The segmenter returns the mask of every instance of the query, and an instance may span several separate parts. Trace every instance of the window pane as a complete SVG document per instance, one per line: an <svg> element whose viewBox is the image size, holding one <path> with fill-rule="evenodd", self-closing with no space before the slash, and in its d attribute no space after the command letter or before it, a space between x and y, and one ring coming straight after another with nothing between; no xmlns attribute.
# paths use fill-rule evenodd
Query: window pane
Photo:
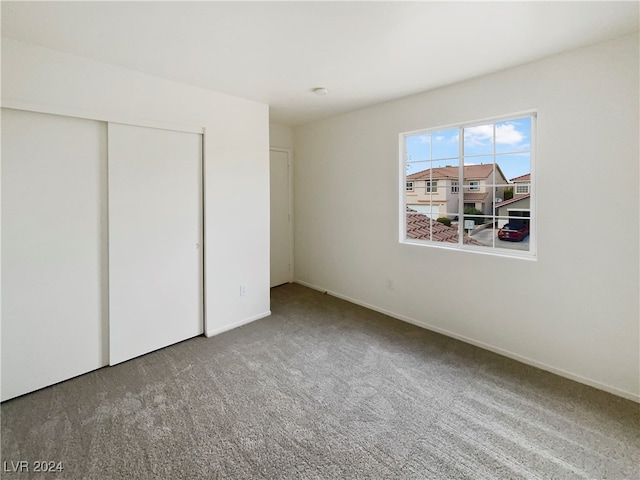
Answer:
<svg viewBox="0 0 640 480"><path fill-rule="evenodd" d="M432 158L434 159L457 158L459 154L458 152L459 148L459 138L458 129L453 129L444 131L434 132L431 134L432 148Z"/></svg>
<svg viewBox="0 0 640 480"><path fill-rule="evenodd" d="M464 128L464 156L473 155L493 154L494 150L494 124L488 124L479 126Z"/></svg>
<svg viewBox="0 0 640 480"><path fill-rule="evenodd" d="M430 218L423 214L419 213L412 208L407 207L406 220L406 239L430 240L431 238Z"/></svg>
<svg viewBox="0 0 640 480"><path fill-rule="evenodd" d="M531 117L523 118L496 123L495 144L496 142L496 153L518 152L523 151L530 151L531 145L530 134L531 136Z"/></svg>
<svg viewBox="0 0 640 480"><path fill-rule="evenodd" d="M458 194L451 195L452 182L457 182L459 177L458 159L446 159L411 163L407 165L406 182L413 182L413 192L405 188L406 194L406 206L434 220L442 217L452 219L459 214Z"/></svg>
<svg viewBox="0 0 640 480"><path fill-rule="evenodd" d="M447 221L443 220L439 221L436 220L437 215L429 215L417 212L408 208L406 216L406 226L407 224L406 236L408 239L425 240L435 242L452 243L457 245L459 238L457 224L453 221L450 226Z"/></svg>
<svg viewBox="0 0 640 480"><path fill-rule="evenodd" d="M504 249L524 251L529 251L530 247L530 211L525 209L514 209L509 210L509 216L501 216L496 219L498 227L496 239L496 247Z"/></svg>
<svg viewBox="0 0 640 480"><path fill-rule="evenodd" d="M493 247L495 243L495 238L496 232L494 232L492 216L472 215L464 215L464 224L463 224L466 237L464 243L479 246Z"/></svg>
<svg viewBox="0 0 640 480"><path fill-rule="evenodd" d="M493 207L498 197L501 201L504 187L508 182L497 166L492 163L482 163L480 164L465 165L464 169L463 200L466 214L494 215Z"/></svg>
<svg viewBox="0 0 640 480"><path fill-rule="evenodd" d="M494 171L493 156L483 156L481 157L464 158L464 179L465 191L469 191L484 192L487 185L493 185L494 181ZM500 170L496 170L496 183L506 183L506 179L501 180Z"/></svg>
<svg viewBox="0 0 640 480"><path fill-rule="evenodd" d="M531 174L531 157L530 153L523 153L519 154L512 154L496 156L496 161L500 169L508 181L513 182L520 177Z"/></svg>
<svg viewBox="0 0 640 480"><path fill-rule="evenodd" d="M487 246L487 242L483 242L483 234L485 218L481 215L464 215L462 218L462 225L464 233L463 242L465 244L480 246Z"/></svg>
<svg viewBox="0 0 640 480"><path fill-rule="evenodd" d="M406 160L408 162L421 161L430 159L431 138L431 134L420 134L416 135L405 136Z"/></svg>

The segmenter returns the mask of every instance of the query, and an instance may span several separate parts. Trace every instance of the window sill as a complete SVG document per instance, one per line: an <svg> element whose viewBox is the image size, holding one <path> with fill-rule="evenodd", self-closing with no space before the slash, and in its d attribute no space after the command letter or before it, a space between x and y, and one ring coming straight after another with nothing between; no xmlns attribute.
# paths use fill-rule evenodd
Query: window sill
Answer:
<svg viewBox="0 0 640 480"><path fill-rule="evenodd" d="M406 239L402 239L399 243L412 246L433 248L451 251L456 251L509 258L531 261L537 261L537 256L534 252L513 250L502 248L480 247L466 244L462 245L445 242L435 242L426 240Z"/></svg>

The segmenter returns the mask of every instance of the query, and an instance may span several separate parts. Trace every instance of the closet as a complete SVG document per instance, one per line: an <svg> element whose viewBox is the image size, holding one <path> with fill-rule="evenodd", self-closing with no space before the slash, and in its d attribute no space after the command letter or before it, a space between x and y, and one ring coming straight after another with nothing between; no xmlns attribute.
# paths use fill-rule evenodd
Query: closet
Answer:
<svg viewBox="0 0 640 480"><path fill-rule="evenodd" d="M109 335L110 341L109 364L114 364L203 333L202 308L202 228L201 135L197 134L110 123L108 127L109 201Z"/></svg>
<svg viewBox="0 0 640 480"><path fill-rule="evenodd" d="M202 129L161 129L2 108L2 400L12 398L110 364L115 364L203 333L202 170Z"/></svg>

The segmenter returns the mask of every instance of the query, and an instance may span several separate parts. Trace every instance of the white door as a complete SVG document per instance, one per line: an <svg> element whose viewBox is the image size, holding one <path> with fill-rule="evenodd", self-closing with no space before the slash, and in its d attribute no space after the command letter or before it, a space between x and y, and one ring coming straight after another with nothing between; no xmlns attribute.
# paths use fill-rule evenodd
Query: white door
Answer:
<svg viewBox="0 0 640 480"><path fill-rule="evenodd" d="M202 224L202 138L199 134L109 123L109 294L110 320L109 324L110 348L109 364L115 364L198 335L203 333Z"/></svg>
<svg viewBox="0 0 640 480"><path fill-rule="evenodd" d="M107 364L107 215L107 125L102 122L2 108L2 373L2 401L99 368Z"/></svg>
<svg viewBox="0 0 640 480"><path fill-rule="evenodd" d="M291 213L289 171L289 154L285 151L270 150L270 157L270 265L270 282L271 288L291 281L292 254L291 235Z"/></svg>

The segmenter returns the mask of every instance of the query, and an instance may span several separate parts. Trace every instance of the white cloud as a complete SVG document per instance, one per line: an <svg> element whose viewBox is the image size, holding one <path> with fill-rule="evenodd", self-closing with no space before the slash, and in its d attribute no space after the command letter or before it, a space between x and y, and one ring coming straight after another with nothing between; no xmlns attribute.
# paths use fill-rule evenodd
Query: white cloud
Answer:
<svg viewBox="0 0 640 480"><path fill-rule="evenodd" d="M430 135L420 135L418 138L420 143L425 144L431 143L430 142Z"/></svg>
<svg viewBox="0 0 640 480"><path fill-rule="evenodd" d="M496 143L501 144L516 145L523 141L524 137L523 133L517 130L513 124L501 124L496 127Z"/></svg>
<svg viewBox="0 0 640 480"><path fill-rule="evenodd" d="M464 130L465 143L472 145L482 145L490 142L493 137L493 125L483 125L479 126L466 128Z"/></svg>
<svg viewBox="0 0 640 480"><path fill-rule="evenodd" d="M517 130L514 124L504 123L496 126L495 136L496 144L511 145L516 145L523 141L525 137L523 133ZM491 142L493 135L493 125L483 125L464 129L465 141L468 145L474 146L479 145L485 145Z"/></svg>

